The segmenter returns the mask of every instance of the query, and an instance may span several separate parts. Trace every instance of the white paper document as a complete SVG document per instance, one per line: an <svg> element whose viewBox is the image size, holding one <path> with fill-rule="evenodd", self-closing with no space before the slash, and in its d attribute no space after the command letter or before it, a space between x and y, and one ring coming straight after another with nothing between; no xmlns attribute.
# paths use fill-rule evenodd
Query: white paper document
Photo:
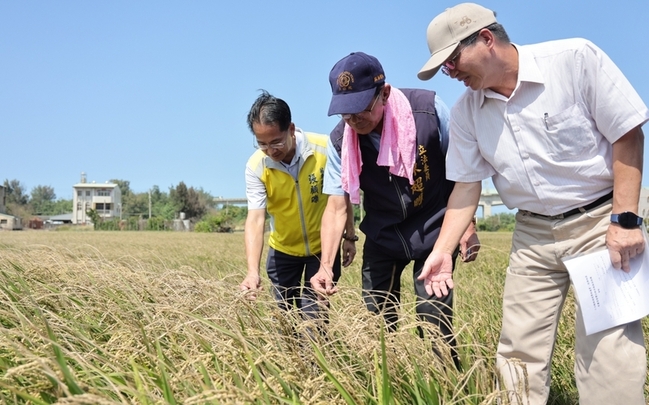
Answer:
<svg viewBox="0 0 649 405"><path fill-rule="evenodd" d="M625 324L640 319L649 313L649 248L645 239L645 249L641 256L637 256L630 261L631 272L627 273L619 269L614 269L611 263L608 249L582 256L563 260L569 272L576 295L581 307L587 335L602 331L618 325Z"/></svg>

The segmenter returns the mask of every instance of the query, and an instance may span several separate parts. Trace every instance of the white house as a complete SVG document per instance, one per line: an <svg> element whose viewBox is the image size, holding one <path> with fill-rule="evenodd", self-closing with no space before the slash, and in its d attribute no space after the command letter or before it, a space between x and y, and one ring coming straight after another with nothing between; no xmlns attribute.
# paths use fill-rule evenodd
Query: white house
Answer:
<svg viewBox="0 0 649 405"><path fill-rule="evenodd" d="M21 230L22 226L21 219L8 214L0 213L0 230Z"/></svg>
<svg viewBox="0 0 649 405"><path fill-rule="evenodd" d="M96 182L87 183L85 173L82 173L80 183L74 185L72 222L74 224L91 224L91 219L87 213L90 209L95 209L101 218L108 219L121 218L121 211L122 205L121 196L121 192L117 184L111 183L94 183Z"/></svg>

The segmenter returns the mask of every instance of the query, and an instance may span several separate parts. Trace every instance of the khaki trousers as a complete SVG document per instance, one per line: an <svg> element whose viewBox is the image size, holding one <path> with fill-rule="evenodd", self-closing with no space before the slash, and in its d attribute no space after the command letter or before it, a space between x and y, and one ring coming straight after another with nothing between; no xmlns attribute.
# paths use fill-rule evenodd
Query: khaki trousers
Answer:
<svg viewBox="0 0 649 405"><path fill-rule="evenodd" d="M497 352L497 366L500 373L500 387L508 390L511 403L536 405L546 403L549 395L551 358L555 342L558 322L570 283L569 276L561 258L600 249L605 246L605 234L610 223L611 203L606 203L587 212L564 219L541 218L522 211L517 213L509 266L507 270L504 292L502 330ZM604 404L645 405L644 388L647 363L641 323L638 321L586 336L580 307L577 301L575 364L575 377L581 404L588 405Z"/></svg>

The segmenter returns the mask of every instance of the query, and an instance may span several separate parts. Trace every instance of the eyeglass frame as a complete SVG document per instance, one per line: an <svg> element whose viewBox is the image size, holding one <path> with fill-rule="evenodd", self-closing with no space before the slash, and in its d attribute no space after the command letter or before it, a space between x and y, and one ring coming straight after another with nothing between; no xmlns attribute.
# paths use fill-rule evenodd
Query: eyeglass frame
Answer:
<svg viewBox="0 0 649 405"><path fill-rule="evenodd" d="M254 140L253 142L253 146L257 149L261 149L259 150L265 151L269 149L275 149L275 150L284 148L288 142L288 136L290 132L290 128L286 130L286 134L285 139L281 142L272 142L268 144L260 144L258 141Z"/></svg>
<svg viewBox="0 0 649 405"><path fill-rule="evenodd" d="M478 37L481 30L479 30L459 43L460 48L458 52L452 57L442 63L440 69L445 76L450 76L450 71L455 69L456 65L455 61L466 48L475 43Z"/></svg>
<svg viewBox="0 0 649 405"><path fill-rule="evenodd" d="M382 93L383 86L382 86L378 88L377 92L374 97L374 100L369 108L362 111L358 113L350 114L337 114L344 120L349 120L353 117L358 117L372 113L372 112L383 92Z"/></svg>
<svg viewBox="0 0 649 405"><path fill-rule="evenodd" d="M466 49L466 46L463 46L453 57L443 63L440 69L444 75L449 76L450 76L450 71L455 69L456 66L455 61L461 54L464 49Z"/></svg>

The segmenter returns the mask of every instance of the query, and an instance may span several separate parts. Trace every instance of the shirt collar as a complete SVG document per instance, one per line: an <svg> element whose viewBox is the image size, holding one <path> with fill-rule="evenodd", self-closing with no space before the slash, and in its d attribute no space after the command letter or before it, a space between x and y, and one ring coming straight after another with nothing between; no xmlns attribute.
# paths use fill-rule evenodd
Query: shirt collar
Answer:
<svg viewBox="0 0 649 405"><path fill-rule="evenodd" d="M544 78L536 62L534 55L530 52L528 48L514 45L518 51L519 57L519 67L518 80L519 84L522 82L528 82L542 84L544 83Z"/></svg>
<svg viewBox="0 0 649 405"><path fill-rule="evenodd" d="M311 148L308 147L308 143L305 140L305 134L301 128L296 127L295 130L296 149L296 153L291 164L294 164L300 156L305 160L312 152Z"/></svg>
<svg viewBox="0 0 649 405"><path fill-rule="evenodd" d="M516 44L511 44L517 49L518 53L519 68L518 69L518 78L514 94L523 82L542 84L544 83L544 78L537 64L533 54L526 47L522 47ZM481 94L481 108L487 97L491 98L504 99L503 96L489 89L485 89L481 90Z"/></svg>

